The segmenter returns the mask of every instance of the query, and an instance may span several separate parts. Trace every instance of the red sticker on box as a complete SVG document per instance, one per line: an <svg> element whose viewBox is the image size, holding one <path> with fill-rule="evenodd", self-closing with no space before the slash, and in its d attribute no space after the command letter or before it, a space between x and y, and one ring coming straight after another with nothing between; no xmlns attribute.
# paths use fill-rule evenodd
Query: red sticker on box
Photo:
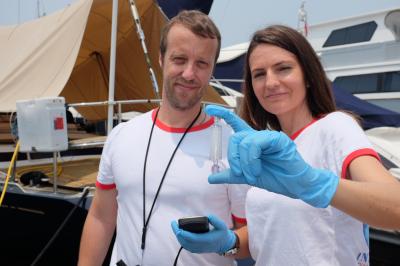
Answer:
<svg viewBox="0 0 400 266"><path fill-rule="evenodd" d="M64 129L64 127L63 118L61 117L56 117L54 120L54 129L56 130L60 130Z"/></svg>

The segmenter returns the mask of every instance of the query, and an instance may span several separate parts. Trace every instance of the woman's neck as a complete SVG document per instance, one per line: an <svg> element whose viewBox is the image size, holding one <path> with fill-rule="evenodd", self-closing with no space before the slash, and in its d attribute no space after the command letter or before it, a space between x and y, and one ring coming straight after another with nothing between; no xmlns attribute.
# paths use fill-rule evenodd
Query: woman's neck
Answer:
<svg viewBox="0 0 400 266"><path fill-rule="evenodd" d="M301 109L303 110L297 110L296 112L292 112L285 114L279 115L278 118L282 131L288 135L289 136L293 135L296 132L310 123L313 119L313 117L310 110L306 109L307 110Z"/></svg>

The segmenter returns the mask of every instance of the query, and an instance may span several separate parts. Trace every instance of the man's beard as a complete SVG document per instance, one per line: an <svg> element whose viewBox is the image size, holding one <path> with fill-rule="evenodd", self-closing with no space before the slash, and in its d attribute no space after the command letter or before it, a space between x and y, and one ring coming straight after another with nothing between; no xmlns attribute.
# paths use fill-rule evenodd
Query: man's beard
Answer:
<svg viewBox="0 0 400 266"><path fill-rule="evenodd" d="M168 101L171 106L182 111L184 111L190 109L200 102L205 92L206 88L200 88L202 89L196 91L196 93L189 97L187 92L181 93L178 94L173 87L173 85L171 85L166 88L166 96Z"/></svg>

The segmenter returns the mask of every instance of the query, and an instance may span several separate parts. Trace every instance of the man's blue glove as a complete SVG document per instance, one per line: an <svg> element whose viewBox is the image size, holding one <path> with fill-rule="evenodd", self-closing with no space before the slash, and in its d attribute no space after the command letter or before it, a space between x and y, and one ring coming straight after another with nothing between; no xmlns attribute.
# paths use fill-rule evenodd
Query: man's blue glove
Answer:
<svg viewBox="0 0 400 266"><path fill-rule="evenodd" d="M236 241L236 237L233 231L228 229L224 222L213 215L208 215L209 222L214 228L210 231L206 233L194 233L180 229L176 221L171 222L172 229L178 240L181 246L187 250L193 253L217 253L222 254L233 247Z"/></svg>
<svg viewBox="0 0 400 266"><path fill-rule="evenodd" d="M303 160L301 156L297 151L295 143L285 134L280 132L267 130L261 131L249 130L242 124L247 124L232 112L224 108L217 106L206 106L206 113L213 116L217 116L224 119L237 132L230 139L228 150L228 159L231 168L219 173L215 174L209 176L209 182L213 184L226 183L235 183L240 184L245 183L293 198L302 200L315 207L327 207L331 201L336 191L340 179L330 171L313 168Z"/></svg>

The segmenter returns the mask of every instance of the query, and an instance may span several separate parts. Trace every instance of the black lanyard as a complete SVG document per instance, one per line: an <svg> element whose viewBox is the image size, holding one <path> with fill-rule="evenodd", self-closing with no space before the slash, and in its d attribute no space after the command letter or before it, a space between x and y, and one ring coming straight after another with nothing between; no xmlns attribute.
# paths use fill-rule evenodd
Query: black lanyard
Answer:
<svg viewBox="0 0 400 266"><path fill-rule="evenodd" d="M196 116L189 126L185 131L178 143L170 158L159 185L154 199L149 213L146 220L145 200L146 196L145 191L145 184L146 168L148 153L151 141L153 130L158 116L159 108L158 108L155 115L150 134L147 147L144 161L143 176L143 223L141 249L144 250L145 248L146 234L148 223L149 225L150 218L158 196L162 186L168 170L171 163L178 148L183 140L185 136L192 127L200 115L202 110L201 108Z"/></svg>

